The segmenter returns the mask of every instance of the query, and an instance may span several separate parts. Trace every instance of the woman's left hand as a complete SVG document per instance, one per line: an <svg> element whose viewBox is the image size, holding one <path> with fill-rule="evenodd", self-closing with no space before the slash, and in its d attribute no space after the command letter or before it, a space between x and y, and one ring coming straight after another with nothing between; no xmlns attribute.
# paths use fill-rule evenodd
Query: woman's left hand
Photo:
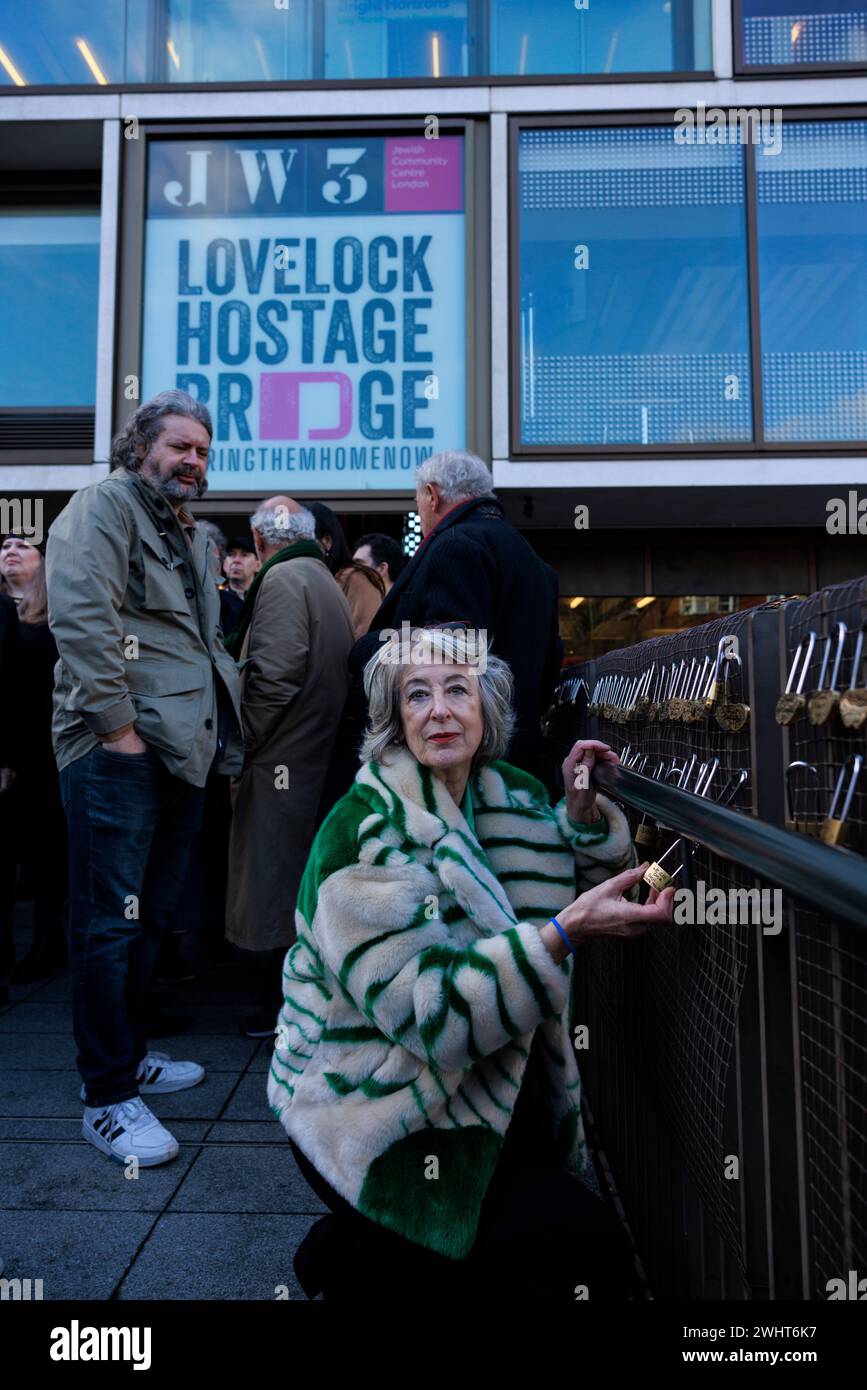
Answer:
<svg viewBox="0 0 867 1390"><path fill-rule="evenodd" d="M592 770L597 760L619 765L619 756L606 744L597 740L579 740L573 746L562 765L567 814L572 821L589 823L601 819L596 806L596 792L590 780Z"/></svg>

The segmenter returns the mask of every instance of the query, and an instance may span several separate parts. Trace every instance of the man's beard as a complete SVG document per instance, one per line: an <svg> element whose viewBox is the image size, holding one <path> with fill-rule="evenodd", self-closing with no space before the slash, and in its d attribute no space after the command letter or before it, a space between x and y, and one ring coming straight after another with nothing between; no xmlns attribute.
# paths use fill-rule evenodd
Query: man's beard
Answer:
<svg viewBox="0 0 867 1390"><path fill-rule="evenodd" d="M167 478L163 478L154 473L146 475L154 488L169 501L194 501L204 496L208 489L208 481L206 473L197 485L195 491L190 492L189 485L179 482L179 476L183 468Z"/></svg>

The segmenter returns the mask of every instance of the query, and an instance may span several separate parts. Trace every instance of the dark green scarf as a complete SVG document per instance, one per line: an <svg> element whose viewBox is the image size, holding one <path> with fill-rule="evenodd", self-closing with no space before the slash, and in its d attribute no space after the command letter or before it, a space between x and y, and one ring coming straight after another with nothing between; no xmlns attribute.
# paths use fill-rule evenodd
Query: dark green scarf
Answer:
<svg viewBox="0 0 867 1390"><path fill-rule="evenodd" d="M316 558L324 563L323 553L318 543L309 539L301 539L279 550L262 566L255 576L246 594L244 603L237 625L232 632L224 637L224 644L228 652L237 660L253 616L256 595L265 576L271 568L290 559L304 556Z"/></svg>

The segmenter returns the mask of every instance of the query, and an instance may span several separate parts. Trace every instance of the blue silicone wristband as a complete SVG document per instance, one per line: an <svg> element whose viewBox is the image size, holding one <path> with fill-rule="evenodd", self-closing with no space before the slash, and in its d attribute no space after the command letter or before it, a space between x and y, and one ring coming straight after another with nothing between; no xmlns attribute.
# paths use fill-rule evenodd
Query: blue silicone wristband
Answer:
<svg viewBox="0 0 867 1390"><path fill-rule="evenodd" d="M578 954L577 948L570 940L560 924L555 917L551 917L549 920L555 925L570 951L574 954Z"/></svg>

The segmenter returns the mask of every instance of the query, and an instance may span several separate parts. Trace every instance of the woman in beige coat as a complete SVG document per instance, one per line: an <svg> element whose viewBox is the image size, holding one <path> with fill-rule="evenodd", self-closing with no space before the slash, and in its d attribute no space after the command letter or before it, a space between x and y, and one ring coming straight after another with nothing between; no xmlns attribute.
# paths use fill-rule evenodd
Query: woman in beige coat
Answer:
<svg viewBox="0 0 867 1390"><path fill-rule="evenodd" d="M263 503L250 522L262 567L250 589L239 629L242 713L246 748L244 771L234 783L227 903L227 938L236 946L259 953L265 975L262 1009L241 1028L248 1036L272 1035L281 1001L281 965L286 949L294 940L295 897L313 837L327 769L348 689L348 658L354 637L350 607L326 565L315 539L312 514L287 497L274 497Z"/></svg>

